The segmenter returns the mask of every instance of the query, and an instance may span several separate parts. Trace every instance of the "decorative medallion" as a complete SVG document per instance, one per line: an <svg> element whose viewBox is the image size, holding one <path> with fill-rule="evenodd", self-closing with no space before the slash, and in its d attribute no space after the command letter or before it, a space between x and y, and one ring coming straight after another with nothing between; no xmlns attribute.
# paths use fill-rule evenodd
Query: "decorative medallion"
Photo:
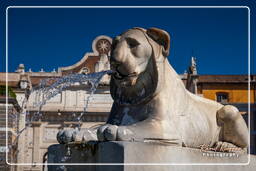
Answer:
<svg viewBox="0 0 256 171"><path fill-rule="evenodd" d="M96 44L96 48L100 55L101 54L108 54L108 51L109 53L111 46L111 42L110 44L109 40L105 39L102 39L98 40Z"/></svg>

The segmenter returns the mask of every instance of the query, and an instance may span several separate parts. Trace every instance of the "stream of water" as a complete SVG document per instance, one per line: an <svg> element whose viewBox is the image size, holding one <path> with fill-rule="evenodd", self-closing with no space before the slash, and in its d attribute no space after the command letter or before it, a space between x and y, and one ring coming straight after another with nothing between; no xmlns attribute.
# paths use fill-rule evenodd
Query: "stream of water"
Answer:
<svg viewBox="0 0 256 171"><path fill-rule="evenodd" d="M109 70L105 71L104 71L86 74L72 74L57 78L53 78L45 79L41 80L41 81L38 86L32 88L32 89L29 94L35 93L36 97L40 97L33 104L33 108L37 108L37 112L35 113L30 117L30 113L27 108L29 100L25 97L22 103L21 110L21 115L25 115L26 119L25 127L17 132L17 134L16 138L14 142L16 144L20 135L30 126L33 121L39 121L42 117L42 111L41 113L42 108L46 103L50 99L64 91L69 87L76 85L89 85L90 87L90 95L86 97L83 111L80 114L76 119L76 120L79 124L78 125L78 129L80 129L82 122L82 118L83 118L85 114L90 100L92 96L95 92L100 82L104 75L113 73L113 71Z"/></svg>

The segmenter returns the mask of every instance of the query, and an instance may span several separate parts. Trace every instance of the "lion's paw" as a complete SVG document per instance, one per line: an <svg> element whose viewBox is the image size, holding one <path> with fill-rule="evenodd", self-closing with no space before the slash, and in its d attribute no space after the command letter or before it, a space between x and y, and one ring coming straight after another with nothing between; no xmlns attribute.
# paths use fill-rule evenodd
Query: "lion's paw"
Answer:
<svg viewBox="0 0 256 171"><path fill-rule="evenodd" d="M74 140L75 134L75 130L73 129L69 129L71 130L60 130L57 135L57 141L61 144L66 144L70 142L73 142Z"/></svg>
<svg viewBox="0 0 256 171"><path fill-rule="evenodd" d="M124 126L120 126L107 124L100 127L97 132L97 136L99 141L129 141L133 139L133 132Z"/></svg>

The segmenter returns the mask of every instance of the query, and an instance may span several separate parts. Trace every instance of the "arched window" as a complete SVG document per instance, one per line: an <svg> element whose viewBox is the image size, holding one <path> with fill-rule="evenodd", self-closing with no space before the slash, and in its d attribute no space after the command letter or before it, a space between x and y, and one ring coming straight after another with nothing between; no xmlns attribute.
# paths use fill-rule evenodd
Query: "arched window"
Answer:
<svg viewBox="0 0 256 171"><path fill-rule="evenodd" d="M228 103L229 101L229 94L225 92L220 92L216 93L216 101L222 103Z"/></svg>
<svg viewBox="0 0 256 171"><path fill-rule="evenodd" d="M89 68L85 67L83 67L80 71L79 73L82 74L88 74L90 72Z"/></svg>

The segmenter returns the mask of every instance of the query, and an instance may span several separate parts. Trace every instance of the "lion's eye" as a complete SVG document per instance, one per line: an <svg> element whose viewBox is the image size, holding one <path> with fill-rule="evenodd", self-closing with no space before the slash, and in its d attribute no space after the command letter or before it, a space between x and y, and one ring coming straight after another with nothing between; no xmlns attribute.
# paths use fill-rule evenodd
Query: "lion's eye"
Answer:
<svg viewBox="0 0 256 171"><path fill-rule="evenodd" d="M135 39L131 38L127 37L129 38L126 38L126 41L129 47L132 48L136 47L137 46L141 44Z"/></svg>

